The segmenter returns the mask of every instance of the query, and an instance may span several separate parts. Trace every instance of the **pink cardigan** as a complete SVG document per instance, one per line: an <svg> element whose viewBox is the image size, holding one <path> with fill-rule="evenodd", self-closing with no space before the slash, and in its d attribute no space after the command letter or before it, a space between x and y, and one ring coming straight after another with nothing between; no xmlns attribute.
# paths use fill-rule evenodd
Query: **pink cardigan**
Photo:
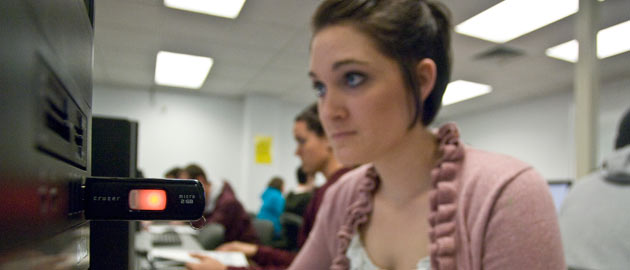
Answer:
<svg viewBox="0 0 630 270"><path fill-rule="evenodd" d="M460 142L457 128L452 124L447 124L438 131L439 146L443 157L439 164L431 173L434 188L431 192L431 213L429 220L432 229L429 233L431 242L430 251L432 269L472 269L476 270L531 269L566 269L555 208L546 183L532 167L513 158L466 147ZM380 180L373 166L368 164L360 167L346 174L327 193L316 220L315 226L307 241L289 269L298 270L347 269L349 263L344 254L358 226L368 221L372 208L372 195Z"/></svg>

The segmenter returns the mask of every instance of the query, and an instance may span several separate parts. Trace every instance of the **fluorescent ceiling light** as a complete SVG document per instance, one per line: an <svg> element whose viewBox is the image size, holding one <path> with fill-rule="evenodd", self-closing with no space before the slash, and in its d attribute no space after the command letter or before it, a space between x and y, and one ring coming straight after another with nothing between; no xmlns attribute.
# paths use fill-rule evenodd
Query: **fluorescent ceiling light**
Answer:
<svg viewBox="0 0 630 270"><path fill-rule="evenodd" d="M445 106L483 95L490 93L492 90L491 86L483 84L471 82L463 80L458 80L448 84L447 88L442 100L442 105Z"/></svg>
<svg viewBox="0 0 630 270"><path fill-rule="evenodd" d="M198 56L161 51L157 53L155 76L155 82L160 85L197 89L201 88L213 64L213 58Z"/></svg>
<svg viewBox="0 0 630 270"><path fill-rule="evenodd" d="M239 14L246 0L164 0L164 5L171 8L206 14L233 19L235 19Z"/></svg>
<svg viewBox="0 0 630 270"><path fill-rule="evenodd" d="M454 27L456 32L497 43L504 43L550 24L577 12L578 10L578 0L505 0Z"/></svg>
<svg viewBox="0 0 630 270"><path fill-rule="evenodd" d="M601 59L613 56L630 50L630 21L624 22L599 31L597 35L597 56ZM577 40L572 40L550 48L545 51L547 56L570 62L576 63L578 59L579 49L579 45Z"/></svg>
<svg viewBox="0 0 630 270"><path fill-rule="evenodd" d="M573 40L566 42L553 47L546 49L545 53L547 56L570 62L576 63L578 59L578 55L579 45L577 40Z"/></svg>

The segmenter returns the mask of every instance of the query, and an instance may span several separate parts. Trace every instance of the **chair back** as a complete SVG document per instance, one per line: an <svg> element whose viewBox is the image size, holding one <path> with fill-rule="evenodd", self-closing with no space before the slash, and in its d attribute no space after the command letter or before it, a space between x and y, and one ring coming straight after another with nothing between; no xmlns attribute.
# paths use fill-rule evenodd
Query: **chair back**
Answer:
<svg viewBox="0 0 630 270"><path fill-rule="evenodd" d="M268 220L259 219L255 217L252 221L253 225L255 229L260 242L263 245L270 246L272 242L274 230L274 226L272 222Z"/></svg>
<svg viewBox="0 0 630 270"><path fill-rule="evenodd" d="M205 226L200 230L198 236L197 234L197 239L204 249L208 250L212 250L214 249L224 242L225 232L225 227L218 223L210 223Z"/></svg>

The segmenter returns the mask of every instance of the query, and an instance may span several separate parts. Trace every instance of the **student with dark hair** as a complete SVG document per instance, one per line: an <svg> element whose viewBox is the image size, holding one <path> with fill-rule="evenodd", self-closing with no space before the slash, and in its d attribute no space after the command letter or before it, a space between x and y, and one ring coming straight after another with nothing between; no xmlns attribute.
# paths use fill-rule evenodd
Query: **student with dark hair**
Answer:
<svg viewBox="0 0 630 270"><path fill-rule="evenodd" d="M627 269L630 265L630 217L627 213L630 202L630 109L628 109L620 122L615 143L615 151L605 159L603 166L598 170L577 181L563 202L560 213L560 225L567 263L570 269Z"/></svg>
<svg viewBox="0 0 630 270"><path fill-rule="evenodd" d="M630 108L624 115L619 125L617 137L615 143L615 149L620 149L628 145L630 145Z"/></svg>
<svg viewBox="0 0 630 270"><path fill-rule="evenodd" d="M306 184L308 181L309 180L307 174L303 171L301 167L298 167L296 170L296 177L298 181L298 184Z"/></svg>
<svg viewBox="0 0 630 270"><path fill-rule="evenodd" d="M296 169L296 174L298 185L286 195L285 202L285 213L283 216L283 232L284 242L283 249L292 250L298 250L298 236L302 222L302 217L313 196L315 188L315 173L305 173L301 166Z"/></svg>
<svg viewBox="0 0 630 270"><path fill-rule="evenodd" d="M183 179L196 179L203 185L206 198L206 205L203 214L205 220L200 220L193 223L193 226L199 228L209 223L217 223L223 225L225 229L225 234L224 239L226 242L231 241L240 241L252 243L258 243L258 238L249 216L242 205L238 200L232 188L227 182L206 177L205 173L201 167L195 164L191 164L183 169L179 173L178 178Z"/></svg>
<svg viewBox="0 0 630 270"><path fill-rule="evenodd" d="M284 182L280 177L273 177L270 181L267 188L260 197L263 201L261 208L257 216L257 218L271 221L274 226L274 238L279 239L282 234L282 226L280 222L280 216L283 214L285 205L285 200L282 194Z"/></svg>
<svg viewBox="0 0 630 270"><path fill-rule="evenodd" d="M308 174L304 172L301 167L297 167L296 174L298 182L298 186L293 190L288 193L286 197L285 212L293 213L299 216L302 216L306 208L312 197L314 188L315 188L314 183L315 178L313 173Z"/></svg>
<svg viewBox="0 0 630 270"><path fill-rule="evenodd" d="M297 143L297 148L295 154L301 159L303 171L307 174L314 174L319 171L326 177L327 182L316 190L303 215L303 223L298 235L298 247L302 246L311 232L324 197L330 187L337 183L338 179L350 170L350 168L344 168L334 155L328 141L318 117L318 108L314 103L301 112L295 119L293 132ZM187 269L193 270L254 269L286 269L296 256L295 252L276 249L268 246L256 245L238 242L233 242L220 246L217 250L242 252L258 265L256 267L242 268L228 267L209 257L193 255L202 261L198 264L186 264ZM305 269L318 269L316 268L301 268Z"/></svg>
<svg viewBox="0 0 630 270"><path fill-rule="evenodd" d="M289 269L320 269L565 269L556 211L545 180L529 165L510 157L478 150L462 144L455 124L446 124L433 133L428 127L436 117L449 77L451 66L449 11L443 5L431 0L326 0L321 3L312 20L313 34L310 46L310 77L318 97L319 117L337 158L344 164L366 164L348 173L328 191L311 234Z"/></svg>

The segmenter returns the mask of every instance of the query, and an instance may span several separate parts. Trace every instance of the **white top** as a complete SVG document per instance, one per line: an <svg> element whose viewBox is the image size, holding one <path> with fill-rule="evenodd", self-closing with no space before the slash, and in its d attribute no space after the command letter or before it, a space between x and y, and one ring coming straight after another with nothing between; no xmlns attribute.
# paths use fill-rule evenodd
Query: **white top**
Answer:
<svg viewBox="0 0 630 270"><path fill-rule="evenodd" d="M208 194L206 194L206 203L203 214L204 213L205 214L211 213L214 209L216 205L216 202L222 191L223 191L224 181L220 180L217 180L213 178L207 178L207 180L210 184L210 193L208 198Z"/></svg>
<svg viewBox="0 0 630 270"><path fill-rule="evenodd" d="M363 246L360 240L358 233L355 233L346 252L346 255L350 261L350 270L377 270L384 269L373 264ZM427 256L418 262L415 269L410 270L427 270L431 269L430 264L430 257Z"/></svg>

